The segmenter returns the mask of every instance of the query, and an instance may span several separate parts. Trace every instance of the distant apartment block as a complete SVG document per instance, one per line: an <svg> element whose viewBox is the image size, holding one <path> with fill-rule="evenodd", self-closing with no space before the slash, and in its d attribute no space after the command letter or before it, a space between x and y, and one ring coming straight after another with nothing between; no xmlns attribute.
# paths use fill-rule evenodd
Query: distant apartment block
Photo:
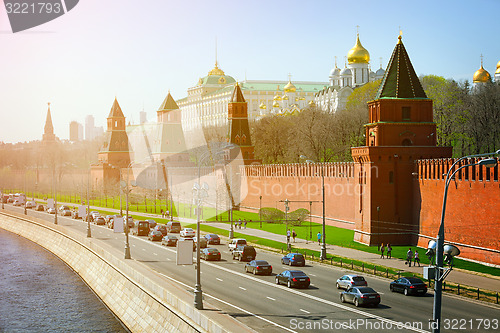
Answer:
<svg viewBox="0 0 500 333"><path fill-rule="evenodd" d="M104 130L102 126L98 127L95 126L94 118L92 115L88 115L85 120L85 140L93 140L99 136L100 136L104 134Z"/></svg>
<svg viewBox="0 0 500 333"><path fill-rule="evenodd" d="M69 127L69 140L75 142L84 140L83 139L83 125L75 121L71 121Z"/></svg>

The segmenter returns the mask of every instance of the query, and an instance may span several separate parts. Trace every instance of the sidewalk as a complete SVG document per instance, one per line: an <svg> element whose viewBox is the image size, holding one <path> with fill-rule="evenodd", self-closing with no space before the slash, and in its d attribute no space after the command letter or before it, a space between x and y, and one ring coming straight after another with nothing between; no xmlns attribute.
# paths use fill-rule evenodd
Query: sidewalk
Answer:
<svg viewBox="0 0 500 333"><path fill-rule="evenodd" d="M327 244L327 253L334 255L367 262L400 270L422 274L423 272L423 265L419 267L408 267L403 260L395 258L391 259L382 259L379 254L370 253L358 250L331 245ZM500 277L490 276L484 276L480 273L468 272L453 269L446 279L446 281L468 286L495 291L500 291ZM286 236L257 229L248 229L235 229L236 232L270 240L286 243ZM296 248L320 251L321 247L315 242L309 242L303 239L296 238L296 242L291 244ZM204 222L205 225L209 225L221 229L230 230L230 225L226 223L210 222ZM142 216L152 218L160 218L159 214L149 213L141 213L129 211L130 215ZM100 209L119 213L119 209L104 208L102 207L90 206L91 210L95 210ZM178 217L177 220L186 223L196 223L196 219Z"/></svg>

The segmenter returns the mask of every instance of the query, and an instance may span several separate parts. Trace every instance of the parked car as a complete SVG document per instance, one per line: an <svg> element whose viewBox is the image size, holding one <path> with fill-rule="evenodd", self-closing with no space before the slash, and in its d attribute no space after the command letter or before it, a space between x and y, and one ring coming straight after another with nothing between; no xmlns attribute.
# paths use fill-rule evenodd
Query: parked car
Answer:
<svg viewBox="0 0 500 333"><path fill-rule="evenodd" d="M212 260L219 261L221 258L221 253L215 248L203 248L200 253L200 257L208 261L208 260Z"/></svg>
<svg viewBox="0 0 500 333"><path fill-rule="evenodd" d="M380 302L381 299L379 294L376 291L369 287L350 287L346 290L341 292L340 299L342 303L347 302L351 302L357 307L361 305L372 305L376 307Z"/></svg>
<svg viewBox="0 0 500 333"><path fill-rule="evenodd" d="M236 239L232 239L230 243L228 244L228 248L231 252L238 246L248 245L246 239L240 238L234 238Z"/></svg>
<svg viewBox="0 0 500 333"><path fill-rule="evenodd" d="M254 246L244 245L243 246L239 246L235 249L232 251L232 255L233 259L237 259L240 261L251 261L255 259L256 257L256 252Z"/></svg>
<svg viewBox="0 0 500 333"><path fill-rule="evenodd" d="M45 211L50 214L54 214L56 213L56 209L54 208L49 208Z"/></svg>
<svg viewBox="0 0 500 333"><path fill-rule="evenodd" d="M168 233L179 233L181 230L181 226L180 222L171 221L167 223L167 227Z"/></svg>
<svg viewBox="0 0 500 333"><path fill-rule="evenodd" d="M272 267L267 261L263 260L253 260L251 261L245 265L245 272L250 272L254 274L255 275L259 274L264 275L271 275L272 273Z"/></svg>
<svg viewBox="0 0 500 333"><path fill-rule="evenodd" d="M162 240L161 244L167 246L176 246L178 240L176 236L174 235L167 235L163 237Z"/></svg>
<svg viewBox="0 0 500 333"><path fill-rule="evenodd" d="M165 224L157 224L154 228L154 229L159 231L162 232L163 236L164 236L168 234L167 227Z"/></svg>
<svg viewBox="0 0 500 333"><path fill-rule="evenodd" d="M39 204L38 206L37 204L36 211L43 211L45 210L45 206L44 208L43 204Z"/></svg>
<svg viewBox="0 0 500 333"><path fill-rule="evenodd" d="M220 237L216 234L206 234L204 237L207 241L208 244L212 244L219 245L220 243Z"/></svg>
<svg viewBox="0 0 500 333"><path fill-rule="evenodd" d="M402 292L406 296L411 294L418 295L425 295L427 292L427 286L421 279L414 277L402 277L390 283L390 290L393 292Z"/></svg>
<svg viewBox="0 0 500 333"><path fill-rule="evenodd" d="M303 255L299 253L290 253L282 257L281 262L282 264L286 264L292 266L292 265L299 266L305 266L305 259Z"/></svg>
<svg viewBox="0 0 500 333"><path fill-rule="evenodd" d="M149 224L149 226L152 230L157 224L157 222L152 219L148 219L146 220Z"/></svg>
<svg viewBox="0 0 500 333"><path fill-rule="evenodd" d="M195 236L195 231L191 228L185 228L180 231L180 236L184 238L191 238Z"/></svg>
<svg viewBox="0 0 500 333"><path fill-rule="evenodd" d="M163 237L162 233L159 231L155 230L151 230L149 233L148 238L149 240L154 241L162 241Z"/></svg>
<svg viewBox="0 0 500 333"><path fill-rule="evenodd" d="M286 284L289 288L294 287L299 287L308 288L310 284L310 278L303 272L299 270L286 270L281 273L277 274L275 280L276 284Z"/></svg>
<svg viewBox="0 0 500 333"><path fill-rule="evenodd" d="M135 228L132 233L135 235L140 236L148 236L150 232L149 222L145 221L137 221L135 224Z"/></svg>
<svg viewBox="0 0 500 333"><path fill-rule="evenodd" d="M200 249L205 248L207 248L207 242L205 238L200 238ZM197 237L193 237L193 250L196 250L197 242Z"/></svg>
<svg viewBox="0 0 500 333"><path fill-rule="evenodd" d="M96 218L95 219L94 221L96 225L106 225L106 223L104 217L100 216Z"/></svg>
<svg viewBox="0 0 500 333"><path fill-rule="evenodd" d="M365 287L367 286L367 282L364 278L363 276L352 274L348 274L341 277L336 281L336 285L337 289L338 289L342 288L347 290L350 287L358 286L361 287Z"/></svg>

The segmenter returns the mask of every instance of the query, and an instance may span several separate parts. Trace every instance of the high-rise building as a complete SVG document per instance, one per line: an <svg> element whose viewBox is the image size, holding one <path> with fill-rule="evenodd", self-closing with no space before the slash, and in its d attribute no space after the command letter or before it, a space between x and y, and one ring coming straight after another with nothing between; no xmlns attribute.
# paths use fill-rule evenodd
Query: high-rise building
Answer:
<svg viewBox="0 0 500 333"><path fill-rule="evenodd" d="M85 140L93 140L94 138L94 118L92 115L88 115L85 119Z"/></svg>
<svg viewBox="0 0 500 333"><path fill-rule="evenodd" d="M140 114L140 124L143 124L147 122L147 113L145 111L141 111Z"/></svg>
<svg viewBox="0 0 500 333"><path fill-rule="evenodd" d="M84 140L83 139L83 125L79 123L76 121L71 121L69 127L69 140L75 142Z"/></svg>

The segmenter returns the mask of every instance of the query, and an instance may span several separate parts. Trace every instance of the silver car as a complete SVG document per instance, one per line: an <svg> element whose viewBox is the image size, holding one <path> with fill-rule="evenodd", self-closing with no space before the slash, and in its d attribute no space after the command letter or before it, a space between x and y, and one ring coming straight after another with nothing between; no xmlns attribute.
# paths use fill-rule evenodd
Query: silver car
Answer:
<svg viewBox="0 0 500 333"><path fill-rule="evenodd" d="M352 274L348 274L341 277L337 280L336 285L337 289L341 289L342 288L347 290L348 288L353 287L365 287L367 286L367 282L364 278L363 276Z"/></svg>

